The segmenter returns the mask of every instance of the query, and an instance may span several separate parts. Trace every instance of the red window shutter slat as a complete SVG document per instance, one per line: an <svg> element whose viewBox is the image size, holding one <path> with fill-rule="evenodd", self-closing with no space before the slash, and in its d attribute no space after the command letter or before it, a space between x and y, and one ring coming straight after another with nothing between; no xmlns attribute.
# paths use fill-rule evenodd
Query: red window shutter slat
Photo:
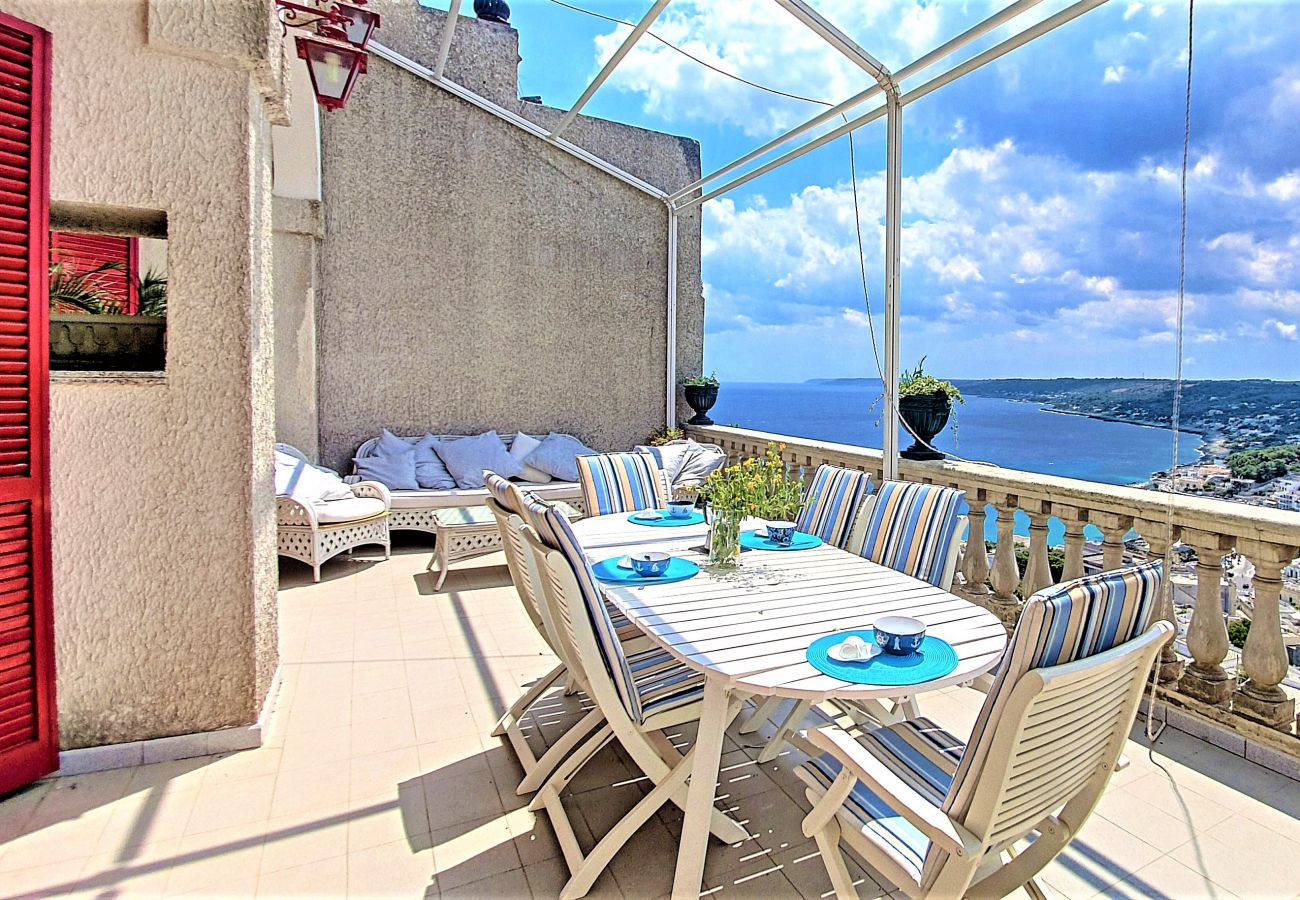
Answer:
<svg viewBox="0 0 1300 900"><path fill-rule="evenodd" d="M92 280L119 305L120 310L128 314L135 314L137 305L136 238L112 235L51 231L50 236L50 262L61 264L67 274L79 274L92 271L105 264L118 263L122 268L106 270L94 276ZM0 216L4 215L4 199L0 193ZM4 269L0 268L0 278Z"/></svg>
<svg viewBox="0 0 1300 900"><path fill-rule="evenodd" d="M48 269L49 265L48 200L49 35L41 29L0 12L0 493L0 601L0 795L58 768L48 527Z"/></svg>

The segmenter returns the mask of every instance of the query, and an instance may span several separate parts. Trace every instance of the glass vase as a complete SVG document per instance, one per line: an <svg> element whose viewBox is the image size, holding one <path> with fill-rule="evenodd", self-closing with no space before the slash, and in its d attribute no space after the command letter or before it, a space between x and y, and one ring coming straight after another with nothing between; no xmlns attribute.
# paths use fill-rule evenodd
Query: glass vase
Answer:
<svg viewBox="0 0 1300 900"><path fill-rule="evenodd" d="M738 567L741 549L740 542L741 524L744 518L743 513L712 508L713 514L709 534L709 550L708 563L711 568L723 570Z"/></svg>

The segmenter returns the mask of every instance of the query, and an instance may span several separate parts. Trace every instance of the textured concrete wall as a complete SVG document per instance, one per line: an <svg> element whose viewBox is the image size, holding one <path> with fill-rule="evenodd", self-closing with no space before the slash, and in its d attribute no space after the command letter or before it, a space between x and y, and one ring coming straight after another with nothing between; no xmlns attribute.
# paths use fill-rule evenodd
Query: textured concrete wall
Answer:
<svg viewBox="0 0 1300 900"><path fill-rule="evenodd" d="M97 384L57 381L51 387L54 601L61 742L64 749L206 730L254 722L276 665L274 518L269 452L274 404L271 389L269 130L259 72L275 67L232 57L230 48L205 43L230 40L227 26L257 47L269 10L261 3L225 3L216 28L207 28L207 3L8 0L5 10L53 31L52 197L57 201L163 211L168 221L169 322L167 372L162 380L132 379ZM192 22L149 14L185 6ZM150 44L150 24L167 24L168 40ZM168 49L179 42L190 46L184 56Z"/></svg>
<svg viewBox="0 0 1300 900"><path fill-rule="evenodd" d="M320 204L276 196L274 222L274 242L276 439L297 447L314 460L319 452L319 427L317 411L316 324L316 300Z"/></svg>
<svg viewBox="0 0 1300 900"><path fill-rule="evenodd" d="M324 236L317 321L322 462L342 469L359 443L385 426L401 432L473 432L484 429L575 432L599 448L628 447L662 423L665 372L667 211L658 201L382 60L373 58L345 113L323 117ZM699 149L695 141L582 117L565 136L660 187L675 188L699 176ZM552 121L561 113L516 100L517 33L506 27L462 18L448 65L448 76L541 123ZM679 372L698 371L702 354L703 306L700 283L698 218L681 223ZM389 0L377 6L385 18L377 39L421 63L432 64L445 14L418 8L413 0Z"/></svg>

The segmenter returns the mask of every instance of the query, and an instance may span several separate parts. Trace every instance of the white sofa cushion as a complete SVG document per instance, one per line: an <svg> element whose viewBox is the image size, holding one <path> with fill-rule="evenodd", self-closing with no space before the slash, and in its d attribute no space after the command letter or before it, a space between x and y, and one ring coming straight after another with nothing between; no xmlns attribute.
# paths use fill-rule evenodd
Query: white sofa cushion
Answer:
<svg viewBox="0 0 1300 900"><path fill-rule="evenodd" d="M350 487L337 476L326 472L293 455L277 450L275 454L275 490L277 495L286 495L304 504L311 504L317 501L328 501L348 499L353 497Z"/></svg>
<svg viewBox="0 0 1300 900"><path fill-rule="evenodd" d="M319 523L343 523L367 518L385 512L386 508L383 499L357 497L353 496L347 499L324 501L311 504Z"/></svg>
<svg viewBox="0 0 1300 900"><path fill-rule="evenodd" d="M509 455L520 463L522 470L519 480L535 484L544 484L553 480L551 475L523 462L524 458L541 444L541 441L523 432L519 432L515 435L510 444Z"/></svg>

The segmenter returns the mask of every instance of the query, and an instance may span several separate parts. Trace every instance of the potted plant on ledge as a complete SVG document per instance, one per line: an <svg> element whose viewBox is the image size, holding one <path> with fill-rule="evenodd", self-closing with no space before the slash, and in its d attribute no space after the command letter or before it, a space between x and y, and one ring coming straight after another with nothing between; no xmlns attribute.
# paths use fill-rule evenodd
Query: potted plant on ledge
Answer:
<svg viewBox="0 0 1300 900"><path fill-rule="evenodd" d="M134 312L128 311L120 298L103 286L100 276L125 268L118 262L109 262L79 273L61 262L52 264L49 269L50 339L51 368L64 370L147 371L164 369L165 359L165 335L167 304L167 278L150 270L137 283L138 304Z"/></svg>
<svg viewBox="0 0 1300 900"><path fill-rule="evenodd" d="M707 414L716 402L719 384L716 374L711 374L707 376L695 376L688 378L682 382L686 400L696 414L685 424L699 426L709 426L715 424Z"/></svg>
<svg viewBox="0 0 1300 900"><path fill-rule="evenodd" d="M901 457L913 460L942 460L946 455L932 446L933 439L944 429L954 412L954 403L964 404L964 399L959 391L951 382L939 379L923 372L926 357L922 357L914 369L902 373L899 380L898 401L899 415L908 431L915 439L911 446L900 453Z"/></svg>

